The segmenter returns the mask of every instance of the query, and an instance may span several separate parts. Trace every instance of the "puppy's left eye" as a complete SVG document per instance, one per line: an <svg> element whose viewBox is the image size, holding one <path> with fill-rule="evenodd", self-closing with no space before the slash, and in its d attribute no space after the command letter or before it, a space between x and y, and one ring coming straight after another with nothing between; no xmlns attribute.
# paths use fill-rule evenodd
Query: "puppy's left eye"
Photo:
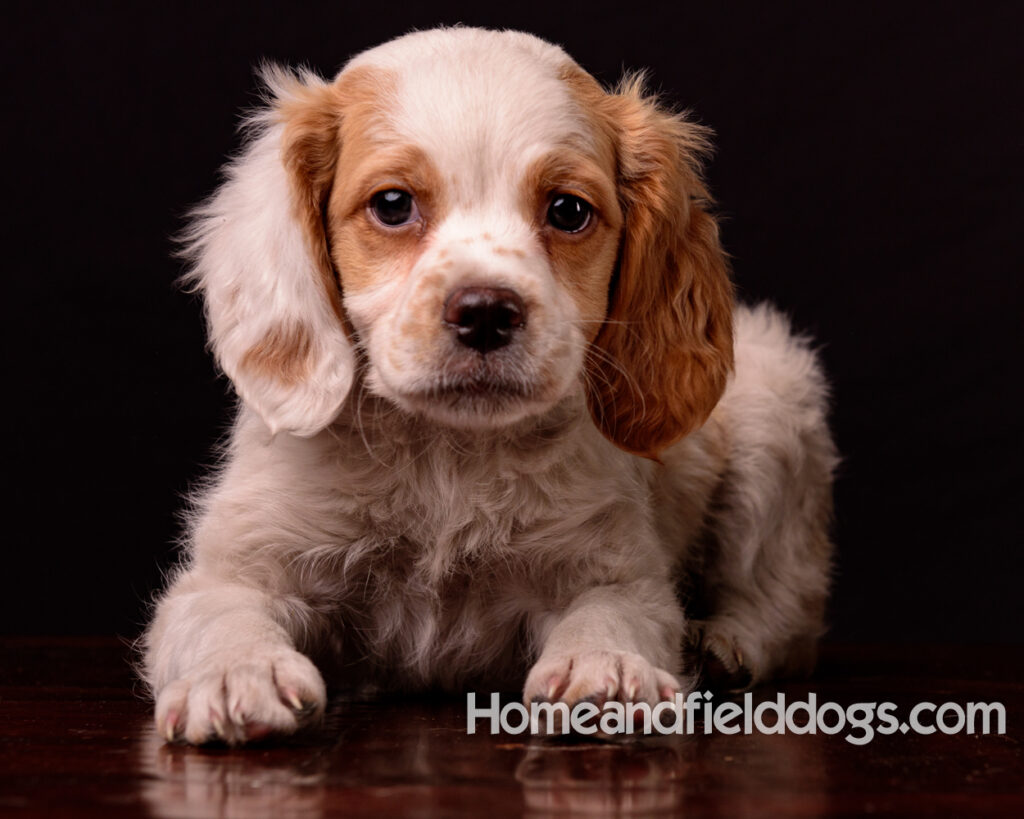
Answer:
<svg viewBox="0 0 1024 819"><path fill-rule="evenodd" d="M579 197L568 194L557 194L550 203L547 215L548 222L558 230L569 233L575 233L586 227L590 220L592 213L592 208L590 204Z"/></svg>
<svg viewBox="0 0 1024 819"><path fill-rule="evenodd" d="M411 193L398 189L389 189L374 194L370 201L370 208L378 220L386 226L399 226L414 221L416 214L415 202Z"/></svg>

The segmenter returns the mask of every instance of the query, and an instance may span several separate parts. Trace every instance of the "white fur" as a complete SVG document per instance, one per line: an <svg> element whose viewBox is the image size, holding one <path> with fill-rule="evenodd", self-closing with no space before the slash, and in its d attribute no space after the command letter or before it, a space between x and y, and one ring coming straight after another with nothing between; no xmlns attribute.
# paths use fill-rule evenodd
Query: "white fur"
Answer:
<svg viewBox="0 0 1024 819"><path fill-rule="evenodd" d="M225 169L226 181L210 201L196 211L194 221L186 236L187 252L204 260L186 280L203 291L209 325L218 329L210 336L215 354L244 402L258 409L271 432L286 430L298 435L311 435L333 420L350 389L354 364L353 350L310 270L313 266L305 238L295 219L286 173L280 159L281 124L255 119L254 136L245 154ZM281 322L308 322L316 327L313 376L297 388L243 375L238 368L244 353L268 333L271 319Z"/></svg>
<svg viewBox="0 0 1024 819"><path fill-rule="evenodd" d="M684 664L683 647L713 654L727 671L757 680L798 667L812 656L828 581L831 472L837 459L826 426L826 385L813 353L776 311L764 306L735 312L736 366L723 398L703 427L663 453L663 465L622 451L601 435L586 410L581 371L586 340L576 307L514 209L515 176L546 146L592 137L554 73L569 60L562 51L527 35L458 29L413 34L359 56L348 66L387 66L402 77L391 118L397 130L422 134L421 144L441 168L454 168L451 214L407 276L343 295L360 356L325 300L295 214L280 157L281 126L268 117L192 228L193 281L205 295L213 349L243 400L222 469L196 499L185 562L160 600L145 640L145 677L156 698L156 722L168 739L244 741L270 731L288 733L322 712L327 694L315 661L332 675L402 688L524 685L524 696L577 700L588 697L656 700L685 685L697 668ZM402 334L404 323L437 308L441 294L485 275L488 283L519 288L530 306L530 328L506 366L525 382L542 384L535 397L491 413L433 408L423 396L450 354L444 334L416 344ZM311 372L301 383L283 386L239 367L244 354L282 320L312 328ZM679 592L711 601L702 619L686 618ZM444 248L452 261L437 282L422 284ZM452 64L473 66L473 83L454 83ZM522 253L494 253L498 241Z"/></svg>

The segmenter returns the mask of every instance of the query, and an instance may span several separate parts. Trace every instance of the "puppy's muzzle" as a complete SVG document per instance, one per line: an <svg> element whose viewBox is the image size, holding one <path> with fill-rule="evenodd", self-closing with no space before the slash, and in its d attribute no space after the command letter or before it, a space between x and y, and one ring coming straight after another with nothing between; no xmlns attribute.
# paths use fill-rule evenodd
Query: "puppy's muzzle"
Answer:
<svg viewBox="0 0 1024 819"><path fill-rule="evenodd" d="M482 354L504 347L513 341L516 332L525 326L526 308L522 298L513 290L502 288L478 287L464 287L451 292L444 306L442 316L445 325L451 329L459 343Z"/></svg>

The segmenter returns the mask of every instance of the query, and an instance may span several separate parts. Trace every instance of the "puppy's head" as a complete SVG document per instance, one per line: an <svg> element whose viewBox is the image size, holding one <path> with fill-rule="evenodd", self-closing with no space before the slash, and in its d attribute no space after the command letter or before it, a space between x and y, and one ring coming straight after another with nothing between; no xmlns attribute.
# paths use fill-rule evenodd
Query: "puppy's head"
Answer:
<svg viewBox="0 0 1024 819"><path fill-rule="evenodd" d="M356 365L353 345L362 348L367 388L410 412L450 425L494 429L544 411L583 382L594 419L606 436L629 451L651 457L701 423L719 398L731 363L731 289L698 165L706 140L704 130L658 108L634 80L609 94L559 49L529 35L450 28L409 35L358 56L332 82L273 70L265 76L273 98L247 150L230 166L227 181L192 226L193 278L206 294L212 342L224 369L271 429L310 435L330 423L348 392Z"/></svg>

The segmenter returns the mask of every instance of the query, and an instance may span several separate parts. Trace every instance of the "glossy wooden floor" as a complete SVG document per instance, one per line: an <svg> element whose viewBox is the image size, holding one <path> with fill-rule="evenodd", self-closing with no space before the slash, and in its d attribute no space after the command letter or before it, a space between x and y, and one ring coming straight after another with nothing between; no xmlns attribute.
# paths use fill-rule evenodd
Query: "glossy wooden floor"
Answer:
<svg viewBox="0 0 1024 819"><path fill-rule="evenodd" d="M896 702L904 715L916 701L1001 701L1008 711L1005 736L893 734L858 747L835 735L707 735L615 742L548 740L465 732L465 703L462 699L361 702L335 698L324 729L290 743L239 750L166 746L152 729L148 705L133 693L133 680L124 647L110 640L49 640L0 638L0 816L304 817L357 816L631 816L681 815L698 817L874 815L1024 816L1024 682L1024 657L1019 649L947 649L827 647L815 679L757 691L758 700L784 692L790 702L815 691L819 702Z"/></svg>

